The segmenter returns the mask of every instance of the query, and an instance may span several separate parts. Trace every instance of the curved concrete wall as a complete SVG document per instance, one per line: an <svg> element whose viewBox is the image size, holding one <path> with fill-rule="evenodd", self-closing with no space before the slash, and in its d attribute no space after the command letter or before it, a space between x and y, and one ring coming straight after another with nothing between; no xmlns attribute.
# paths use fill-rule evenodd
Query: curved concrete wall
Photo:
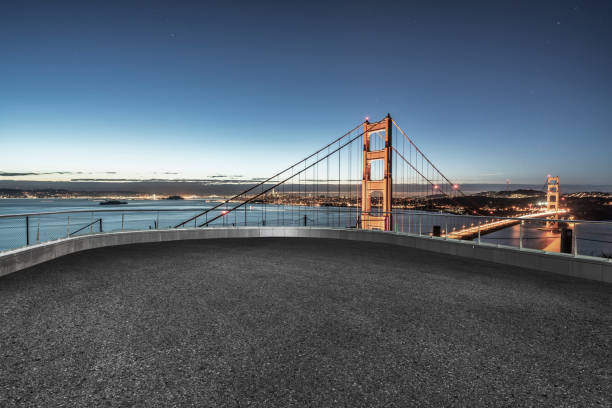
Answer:
<svg viewBox="0 0 612 408"><path fill-rule="evenodd" d="M403 246L463 257L488 261L605 282L612 283L612 262L604 259L543 252L539 251L484 245L478 245L468 241L446 240L442 238L422 237L399 233L343 229L296 227L246 227L242 228L211 228L168 230L150 230L108 233L89 235L58 240L0 253L0 277L65 255L85 250L109 246L180 240L238 238L281 237L326 238L375 242Z"/></svg>

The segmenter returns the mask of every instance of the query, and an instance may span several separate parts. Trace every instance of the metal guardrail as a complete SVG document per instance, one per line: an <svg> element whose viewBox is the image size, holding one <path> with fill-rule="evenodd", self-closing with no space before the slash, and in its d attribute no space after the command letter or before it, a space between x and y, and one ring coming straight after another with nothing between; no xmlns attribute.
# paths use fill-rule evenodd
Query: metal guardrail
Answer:
<svg viewBox="0 0 612 408"><path fill-rule="evenodd" d="M42 212L0 215L0 251L19 248L37 243L82 235L108 232L174 228L177 223L189 217L194 219L182 228L192 228L205 223L207 227L276 226L304 226L346 228L358 228L361 215L360 207L314 207L265 204L252 204L239 211L228 212L222 205L202 215L202 207L171 209L107 209ZM494 245L549 252L561 252L612 259L612 222L560 219L463 215L402 209L394 209L392 226L394 232L452 240L457 239L470 240L479 245ZM371 215L385 215L374 210Z"/></svg>
<svg viewBox="0 0 612 408"><path fill-rule="evenodd" d="M72 236L82 231L88 227L92 228L94 224L98 224L99 226L99 232L102 233L103 231L102 220L103 222L102 218L99 218L84 226L71 233L68 234L68 236Z"/></svg>
<svg viewBox="0 0 612 408"><path fill-rule="evenodd" d="M430 212L425 214L403 213L394 213L394 224L402 227L393 230L418 235L423 235L445 239L454 239L469 240L479 245L494 245L500 247L512 247L520 249L537 250L544 252L562 252L579 256L590 256L600 258L607 258L612 262L612 221L597 221L577 220L558 218L526 218L525 216L511 217L462 215ZM414 219L406 223L400 218L407 217Z"/></svg>

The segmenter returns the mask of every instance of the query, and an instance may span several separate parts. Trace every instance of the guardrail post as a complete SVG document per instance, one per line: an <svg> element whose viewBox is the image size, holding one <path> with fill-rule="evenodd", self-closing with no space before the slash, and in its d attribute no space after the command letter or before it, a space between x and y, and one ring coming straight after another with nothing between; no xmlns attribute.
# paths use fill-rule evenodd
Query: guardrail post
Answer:
<svg viewBox="0 0 612 408"><path fill-rule="evenodd" d="M101 219L100 217L99 222L99 232L102 233L103 231L102 217Z"/></svg>
<svg viewBox="0 0 612 408"><path fill-rule="evenodd" d="M523 248L523 226L524 222L522 219L519 225L519 249L522 250Z"/></svg>
<svg viewBox="0 0 612 408"><path fill-rule="evenodd" d="M478 244L481 244L481 225L479 220L478 229Z"/></svg>
<svg viewBox="0 0 612 408"><path fill-rule="evenodd" d="M573 234L572 238L573 242L572 249L573 247L573 255L576 256L578 255L577 240L577 225L574 221L573 226Z"/></svg>
<svg viewBox="0 0 612 408"><path fill-rule="evenodd" d="M67 217L66 235L68 238L70 235L70 216Z"/></svg>
<svg viewBox="0 0 612 408"><path fill-rule="evenodd" d="M159 212L158 210L157 214L156 229L159 229Z"/></svg>
<svg viewBox="0 0 612 408"><path fill-rule="evenodd" d="M445 225L445 240L448 239L448 222L446 222Z"/></svg>
<svg viewBox="0 0 612 408"><path fill-rule="evenodd" d="M419 237L422 233L422 214L419 218Z"/></svg>
<svg viewBox="0 0 612 408"><path fill-rule="evenodd" d="M124 228L124 213L122 213L121 220L121 229L123 232Z"/></svg>
<svg viewBox="0 0 612 408"><path fill-rule="evenodd" d="M30 245L29 232L29 216L26 216L26 245Z"/></svg>
<svg viewBox="0 0 612 408"><path fill-rule="evenodd" d="M560 247L560 252L569 254L573 253L571 246L573 242L573 231L570 229L566 227L562 227L561 231L561 235L560 240L561 238Z"/></svg>

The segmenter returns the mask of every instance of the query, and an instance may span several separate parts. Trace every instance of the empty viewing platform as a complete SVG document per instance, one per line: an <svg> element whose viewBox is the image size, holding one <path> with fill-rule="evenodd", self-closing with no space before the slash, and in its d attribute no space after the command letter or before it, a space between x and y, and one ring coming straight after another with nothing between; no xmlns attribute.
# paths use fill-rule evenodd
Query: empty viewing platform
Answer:
<svg viewBox="0 0 612 408"><path fill-rule="evenodd" d="M169 406L531 406L610 406L612 402L612 364L610 328L612 324L612 285L380 242L364 242L353 240L270 237L258 239L216 239L163 242L105 247L74 253L0 278L0 348L2 352L0 406L116 405Z"/></svg>

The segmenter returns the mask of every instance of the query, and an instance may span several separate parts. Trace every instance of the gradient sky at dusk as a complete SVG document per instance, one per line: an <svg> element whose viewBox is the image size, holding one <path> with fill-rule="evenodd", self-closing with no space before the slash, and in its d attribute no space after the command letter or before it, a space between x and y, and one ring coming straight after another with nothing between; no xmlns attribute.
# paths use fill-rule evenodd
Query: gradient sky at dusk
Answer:
<svg viewBox="0 0 612 408"><path fill-rule="evenodd" d="M195 178L221 174L261 177L286 167L361 122L365 116L378 119L388 112L443 172L458 182L493 182L540 183L547 173L559 174L566 183L612 184L612 1L505 1L337 2L202 2L106 1L52 2L8 1L0 3L0 172L80 172L113 177L149 177ZM65 179L75 176L54 174L26 178Z"/></svg>

